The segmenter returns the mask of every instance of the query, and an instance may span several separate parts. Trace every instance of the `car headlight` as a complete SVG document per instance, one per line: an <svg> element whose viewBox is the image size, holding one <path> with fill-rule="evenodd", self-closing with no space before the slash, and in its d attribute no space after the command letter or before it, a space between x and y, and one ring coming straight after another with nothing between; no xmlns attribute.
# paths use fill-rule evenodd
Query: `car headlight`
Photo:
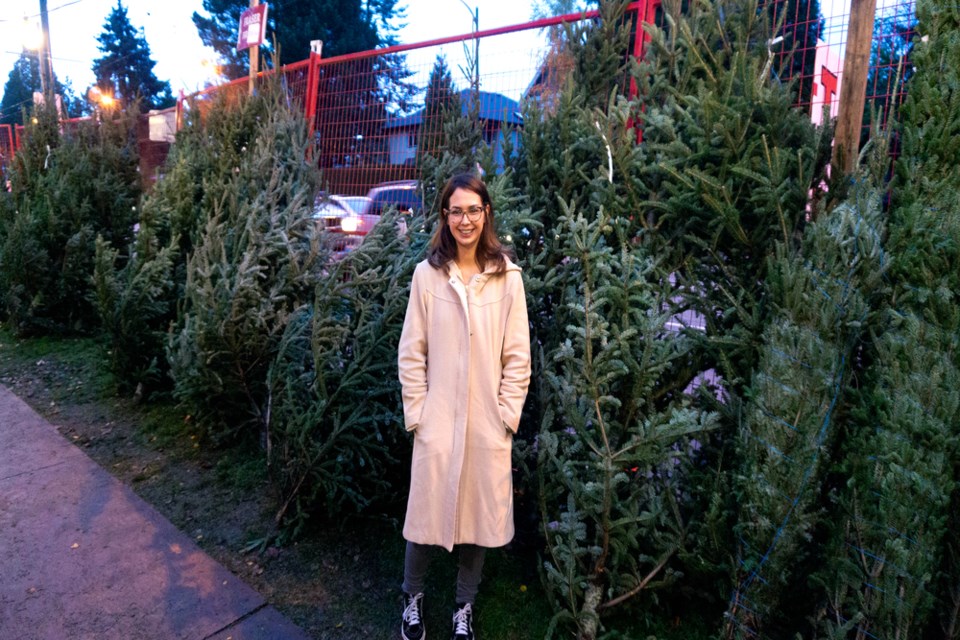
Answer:
<svg viewBox="0 0 960 640"><path fill-rule="evenodd" d="M359 218L353 217L344 217L341 221L341 228L343 232L349 233L353 233L357 231L361 226L361 222Z"/></svg>

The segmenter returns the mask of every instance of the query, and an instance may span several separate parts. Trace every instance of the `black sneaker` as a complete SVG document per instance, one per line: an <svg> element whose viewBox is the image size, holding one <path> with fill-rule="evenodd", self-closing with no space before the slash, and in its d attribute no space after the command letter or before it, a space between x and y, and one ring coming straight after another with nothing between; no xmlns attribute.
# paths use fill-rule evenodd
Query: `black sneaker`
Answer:
<svg viewBox="0 0 960 640"><path fill-rule="evenodd" d="M422 592L412 595L403 592L403 608L401 630L401 635L403 640L424 640L426 637L423 623L422 602L424 594Z"/></svg>
<svg viewBox="0 0 960 640"><path fill-rule="evenodd" d="M453 617L453 631L452 640L475 640L472 624L473 618L472 605L469 603L458 604Z"/></svg>

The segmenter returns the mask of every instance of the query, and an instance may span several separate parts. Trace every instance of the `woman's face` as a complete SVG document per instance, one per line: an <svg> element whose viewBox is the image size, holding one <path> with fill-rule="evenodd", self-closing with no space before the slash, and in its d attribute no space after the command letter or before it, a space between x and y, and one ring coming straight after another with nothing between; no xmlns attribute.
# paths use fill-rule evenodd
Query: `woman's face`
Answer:
<svg viewBox="0 0 960 640"><path fill-rule="evenodd" d="M487 208L483 203L479 194L466 189L457 188L450 196L445 215L447 225L453 237L457 243L458 253L475 250L478 244L486 219Z"/></svg>

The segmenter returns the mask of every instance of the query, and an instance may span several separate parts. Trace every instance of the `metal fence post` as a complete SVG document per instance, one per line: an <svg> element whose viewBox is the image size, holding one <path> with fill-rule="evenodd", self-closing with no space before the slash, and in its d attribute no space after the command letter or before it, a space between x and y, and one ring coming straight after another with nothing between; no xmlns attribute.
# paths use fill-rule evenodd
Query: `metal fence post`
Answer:
<svg viewBox="0 0 960 640"><path fill-rule="evenodd" d="M307 120L309 136L311 141L311 151L313 147L313 139L315 131L315 122L319 88L319 77L320 55L313 51L311 51L309 59L306 93L304 97L305 116Z"/></svg>
<svg viewBox="0 0 960 640"><path fill-rule="evenodd" d="M632 55L639 61L645 56L646 47L650 40L650 36L642 27L647 23L654 23L657 9L660 5L661 0L642 0L631 4L628 8L636 11L637 15ZM631 78L629 96L631 100L637 97L639 89L635 78ZM643 138L642 126L637 125L636 142L640 144ZM634 120L631 124L636 124Z"/></svg>

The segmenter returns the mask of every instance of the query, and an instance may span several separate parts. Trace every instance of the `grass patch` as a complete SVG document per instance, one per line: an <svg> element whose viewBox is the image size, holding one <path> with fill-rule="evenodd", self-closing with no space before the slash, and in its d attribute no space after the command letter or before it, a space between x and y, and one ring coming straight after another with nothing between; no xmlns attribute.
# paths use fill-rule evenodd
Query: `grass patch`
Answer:
<svg viewBox="0 0 960 640"><path fill-rule="evenodd" d="M250 491L264 486L268 481L268 476L265 457L262 452L254 450L250 447L237 447L226 451L216 464L215 471L219 481L235 490L242 491Z"/></svg>
<svg viewBox="0 0 960 640"><path fill-rule="evenodd" d="M176 404L169 400L159 399L144 405L139 409L140 425L141 432L158 445L187 453L200 449L201 430L194 427L191 418L178 408Z"/></svg>
<svg viewBox="0 0 960 640"><path fill-rule="evenodd" d="M69 399L73 402L100 400L115 394L114 379L106 363L105 346L99 339L88 337L43 337L27 339L15 337L5 326L0 331L0 374L7 378L7 384L37 384L50 388L52 400L59 402Z"/></svg>

